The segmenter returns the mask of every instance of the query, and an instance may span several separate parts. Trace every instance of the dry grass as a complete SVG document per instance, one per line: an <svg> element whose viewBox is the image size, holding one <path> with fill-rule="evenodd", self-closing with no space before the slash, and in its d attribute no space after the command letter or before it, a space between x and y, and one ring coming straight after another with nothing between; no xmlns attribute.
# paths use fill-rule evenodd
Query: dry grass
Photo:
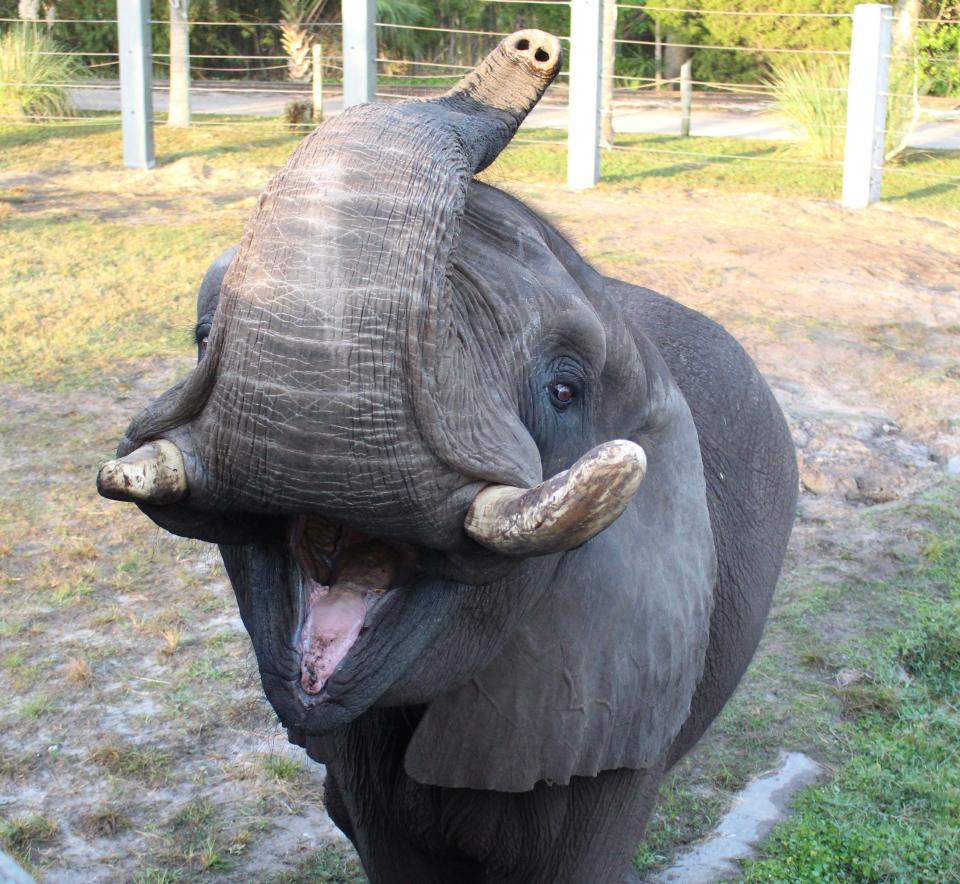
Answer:
<svg viewBox="0 0 960 884"><path fill-rule="evenodd" d="M78 657L69 657L65 666L64 677L67 682L74 685L87 687L92 685L94 680L92 671L88 662L82 658Z"/></svg>

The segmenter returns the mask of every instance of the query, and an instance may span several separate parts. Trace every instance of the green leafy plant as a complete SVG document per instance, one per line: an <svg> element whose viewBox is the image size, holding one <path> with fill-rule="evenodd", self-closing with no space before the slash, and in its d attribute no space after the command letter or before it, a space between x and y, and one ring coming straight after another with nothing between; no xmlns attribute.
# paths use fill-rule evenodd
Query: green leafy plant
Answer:
<svg viewBox="0 0 960 884"><path fill-rule="evenodd" d="M82 70L77 60L71 55L54 55L60 48L45 31L33 24L12 26L0 38L0 118L19 117L26 118L70 116L73 110L62 84L81 78Z"/></svg>
<svg viewBox="0 0 960 884"><path fill-rule="evenodd" d="M777 66L769 81L779 109L790 118L793 128L803 140L804 148L815 157L822 159L839 159L843 156L847 98L846 92L847 64L831 56L827 61L800 61Z"/></svg>
<svg viewBox="0 0 960 884"><path fill-rule="evenodd" d="M768 81L780 110L789 118L807 153L819 159L838 160L843 158L847 107L848 64L836 58L800 61L774 66L773 73ZM920 119L919 99L926 91L926 82L919 64L912 60L902 60L891 63L888 80L888 91L885 131L886 159L890 160L906 150L907 140Z"/></svg>

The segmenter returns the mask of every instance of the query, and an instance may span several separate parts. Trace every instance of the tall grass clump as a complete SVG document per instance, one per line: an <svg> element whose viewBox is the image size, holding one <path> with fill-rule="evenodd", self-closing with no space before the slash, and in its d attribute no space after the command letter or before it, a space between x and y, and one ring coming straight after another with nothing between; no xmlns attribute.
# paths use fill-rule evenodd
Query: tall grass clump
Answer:
<svg viewBox="0 0 960 884"><path fill-rule="evenodd" d="M831 58L826 60L806 60L775 67L769 82L779 108L790 120L806 152L819 159L838 160L843 159L847 105L848 67L846 61ZM919 98L925 91L918 66L912 60L892 62L889 73L885 143L887 160L904 150L907 139L920 119Z"/></svg>
<svg viewBox="0 0 960 884"><path fill-rule="evenodd" d="M780 110L790 118L792 127L801 138L806 151L820 159L839 159L843 156L847 97L847 64L835 58L822 61L800 61L776 67L769 82Z"/></svg>
<svg viewBox="0 0 960 884"><path fill-rule="evenodd" d="M0 121L6 118L62 117L72 115L72 108L66 93L60 84L79 78L83 71L75 56L46 54L60 51L58 45L46 32L36 25L13 25L0 36Z"/></svg>

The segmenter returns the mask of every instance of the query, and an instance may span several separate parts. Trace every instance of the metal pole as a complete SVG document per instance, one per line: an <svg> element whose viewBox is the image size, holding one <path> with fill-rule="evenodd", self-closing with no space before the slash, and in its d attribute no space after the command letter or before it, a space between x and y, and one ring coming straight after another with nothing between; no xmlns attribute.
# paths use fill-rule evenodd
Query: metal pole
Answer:
<svg viewBox="0 0 960 884"><path fill-rule="evenodd" d="M189 34L188 19L188 0L169 0L170 12L170 86L167 125L173 127L189 127L191 118L190 86Z"/></svg>
<svg viewBox="0 0 960 884"><path fill-rule="evenodd" d="M886 116L886 98L891 40L892 6L879 4L859 4L854 9L849 71L848 96L842 191L842 205L852 208L864 208L880 199Z"/></svg>
<svg viewBox="0 0 960 884"><path fill-rule="evenodd" d="M688 59L681 65L680 74L681 108L681 137L689 137L690 133L691 119L692 93L692 59Z"/></svg>
<svg viewBox="0 0 960 884"><path fill-rule="evenodd" d="M600 167L599 149L602 64L602 0L571 0L571 31L568 133L568 158L567 181L571 190L593 187L599 181Z"/></svg>
<svg viewBox="0 0 960 884"><path fill-rule="evenodd" d="M148 169L155 165L155 159L152 122L153 115L151 90L152 84L152 69L149 0L117 0L121 97L123 159L125 167Z"/></svg>
<svg viewBox="0 0 960 884"><path fill-rule="evenodd" d="M343 108L373 101L376 85L376 0L341 0L343 49Z"/></svg>
<svg viewBox="0 0 960 884"><path fill-rule="evenodd" d="M315 42L312 46L313 83L312 87L313 109L313 119L318 123L323 121L323 67L322 48L319 42Z"/></svg>

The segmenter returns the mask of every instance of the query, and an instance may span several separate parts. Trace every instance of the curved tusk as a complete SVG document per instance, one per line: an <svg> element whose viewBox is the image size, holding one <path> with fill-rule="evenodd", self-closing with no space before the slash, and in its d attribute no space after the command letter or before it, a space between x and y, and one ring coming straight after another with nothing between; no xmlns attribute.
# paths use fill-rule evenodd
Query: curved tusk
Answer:
<svg viewBox="0 0 960 884"><path fill-rule="evenodd" d="M144 445L124 457L106 462L100 468L97 478L97 490L103 497L117 500L150 503L162 505L176 503L187 494L188 488L182 454L175 444L165 439L160 439Z"/></svg>
<svg viewBox="0 0 960 884"><path fill-rule="evenodd" d="M487 486L477 494L464 520L465 531L474 540L493 551L510 556L541 555L572 549L588 541L620 516L640 486L646 471L646 455L640 446L628 440L613 440L591 449L569 469L529 489L500 485Z"/></svg>

